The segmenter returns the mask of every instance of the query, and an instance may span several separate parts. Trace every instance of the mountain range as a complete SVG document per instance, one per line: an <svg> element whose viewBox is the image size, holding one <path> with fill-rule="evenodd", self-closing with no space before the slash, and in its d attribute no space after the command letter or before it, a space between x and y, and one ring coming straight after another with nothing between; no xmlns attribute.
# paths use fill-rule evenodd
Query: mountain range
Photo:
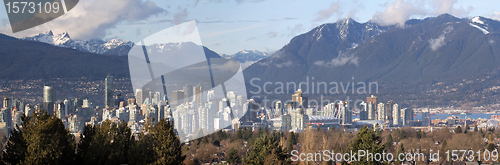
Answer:
<svg viewBox="0 0 500 165"><path fill-rule="evenodd" d="M84 40L76 39L72 39L67 32L63 32L62 34L58 34L54 35L52 31L44 33L40 33L34 36L21 38L23 40L32 41L36 41L45 43L60 47L69 48L91 53L111 55L127 55L129 50L133 47L134 43L130 41L124 41L117 39L113 39L107 42L103 40L99 39Z"/></svg>
<svg viewBox="0 0 500 165"><path fill-rule="evenodd" d="M266 88L271 91L279 87L279 82L293 82L297 83L309 81L320 82L355 83L357 88L364 83L376 82L380 88L378 92L360 94L356 91L341 92L333 94L327 91L323 97L345 100L347 96L362 98L370 94L387 96L382 101L394 100L402 103L406 100L414 100L421 105L439 102L439 104L451 104L469 99L476 93L481 92L484 88L475 89L474 84L466 84L467 81L489 82L492 87L498 85L498 72L500 68L500 22L495 20L482 17L475 17L471 19L462 19L446 14L435 17L407 20L404 27L390 26L380 26L373 22L359 23L352 19L347 19L321 25L306 33L296 36L287 44L274 54L251 65L244 72L248 91L257 91L267 83ZM283 99L294 93L293 89L288 89L284 95L259 93L253 96ZM320 95L309 95L310 99L319 99ZM249 83L251 79L260 80ZM456 89L450 92L448 88ZM468 96L455 98L457 96Z"/></svg>
<svg viewBox="0 0 500 165"><path fill-rule="evenodd" d="M60 47L75 49L81 51L90 53L110 55L127 55L129 51L134 45L134 43L130 41L124 41L117 39L112 39L106 42L106 41L99 39L84 40L76 39L72 39L68 33L64 32L61 34L55 34L51 31L46 32L37 34L33 36L20 38L21 40L34 41L41 42ZM231 55L223 54L219 55L225 58L229 58L234 59L238 61L247 66L263 58L265 58L270 54L268 53L255 50L244 50L244 49ZM164 51L171 45L167 44L157 44L153 47L159 51Z"/></svg>
<svg viewBox="0 0 500 165"><path fill-rule="evenodd" d="M259 60L266 58L271 54L264 52L263 52L256 50L247 50L243 49L232 55L222 54L221 56L225 58L233 59L239 61L241 64L243 69L244 69Z"/></svg>
<svg viewBox="0 0 500 165"><path fill-rule="evenodd" d="M297 84L301 82L316 82L355 84L356 89L362 83L377 82L377 90L369 93L345 92L339 89L340 93L326 93L322 95L303 94L311 100L323 97L330 99L345 100L347 97L361 99L371 94L378 95L381 102L392 100L402 105L420 106L445 105L459 106L468 103L481 104L500 102L500 43L500 22L485 17L457 18L448 14L435 17L408 20L403 27L395 26L382 26L374 22L359 23L352 19L343 19L336 22L320 25L305 33L292 38L290 42L274 53L268 54L256 51L243 50L233 55L221 55L222 57L236 59L242 63L252 64L243 71L249 96L259 96L263 99L289 99L296 89L290 88L285 90L283 94L274 92L281 83L293 82ZM107 42L100 40L72 40L67 33L55 35L49 32L19 39L0 34L0 42L3 46L0 50L0 79L70 78L87 77L91 79L101 79L108 74L119 78L129 78L129 73L126 53L133 46L132 42L113 40ZM153 45L147 48L159 51L175 45ZM269 91L274 91L269 94L262 92L254 94L258 87L265 87ZM205 53L217 54L205 47ZM250 81L257 77L259 81Z"/></svg>

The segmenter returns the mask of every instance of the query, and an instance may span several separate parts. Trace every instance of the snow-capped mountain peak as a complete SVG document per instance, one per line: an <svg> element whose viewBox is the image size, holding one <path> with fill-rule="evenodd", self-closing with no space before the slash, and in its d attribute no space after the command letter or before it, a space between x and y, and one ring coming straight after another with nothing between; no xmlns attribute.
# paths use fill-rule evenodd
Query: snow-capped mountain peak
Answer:
<svg viewBox="0 0 500 165"><path fill-rule="evenodd" d="M488 24L483 21L482 18L483 17L475 16L477 17L473 17L469 22L469 25L475 28L476 28L485 34L491 33L488 30Z"/></svg>
<svg viewBox="0 0 500 165"><path fill-rule="evenodd" d="M124 41L117 39L113 39L107 42L100 39L85 40L75 39L71 39L69 33L65 31L60 34L54 35L52 31L49 31L44 33L40 33L34 36L21 38L21 39L25 40L42 42L56 46L70 48L86 52L101 54L126 55L131 48L133 47L134 43L129 41Z"/></svg>

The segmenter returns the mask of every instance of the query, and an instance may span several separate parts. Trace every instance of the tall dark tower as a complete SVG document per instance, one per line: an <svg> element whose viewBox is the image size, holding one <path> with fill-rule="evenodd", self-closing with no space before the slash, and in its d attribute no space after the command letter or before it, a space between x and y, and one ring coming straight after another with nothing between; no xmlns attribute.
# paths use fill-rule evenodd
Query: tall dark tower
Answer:
<svg viewBox="0 0 500 165"><path fill-rule="evenodd" d="M44 86L43 97L43 110L45 110L49 113L48 114L52 115L54 111L54 106L56 95L55 97L55 92L53 88L49 86Z"/></svg>
<svg viewBox="0 0 500 165"><path fill-rule="evenodd" d="M109 76L109 75L105 77L105 97L104 104L105 102L105 107L114 107L113 89L113 76Z"/></svg>

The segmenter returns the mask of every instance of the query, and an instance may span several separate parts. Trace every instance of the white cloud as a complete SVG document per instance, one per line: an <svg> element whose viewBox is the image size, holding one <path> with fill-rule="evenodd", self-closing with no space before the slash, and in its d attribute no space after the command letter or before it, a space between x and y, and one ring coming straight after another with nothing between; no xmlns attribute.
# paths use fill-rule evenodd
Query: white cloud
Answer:
<svg viewBox="0 0 500 165"><path fill-rule="evenodd" d="M445 35L450 32L455 28L452 27L447 27L439 37L435 39L430 39L429 42L430 45L432 50L434 51L445 45L446 45L445 39Z"/></svg>
<svg viewBox="0 0 500 165"><path fill-rule="evenodd" d="M322 21L329 18L335 13L340 12L340 6L339 2L333 2L328 9L321 10L316 13L317 16L315 20L313 21Z"/></svg>
<svg viewBox="0 0 500 165"><path fill-rule="evenodd" d="M500 11L495 10L494 9L493 14L487 14L484 16L491 18L492 19L499 20L500 22Z"/></svg>
<svg viewBox="0 0 500 165"><path fill-rule="evenodd" d="M373 21L380 24L385 26L392 25L396 25L400 27L403 27L408 19L418 17L423 17L442 14L447 13L453 15L457 17L467 17L474 8L470 6L466 7L461 6L457 8L453 6L459 1L457 0L430 0L426 1L412 0L397 0L391 4L384 10L386 11L376 13L372 18Z"/></svg>
<svg viewBox="0 0 500 165"><path fill-rule="evenodd" d="M290 30L289 36L296 36L298 32L299 33L302 32L304 29L304 25L300 23L298 24L297 24L292 28L288 28L288 30Z"/></svg>
<svg viewBox="0 0 500 165"><path fill-rule="evenodd" d="M322 61L318 61L314 62L314 65L326 67L333 67L342 66L348 64L353 64L357 66L359 62L358 57L356 57L353 55L340 54L339 56L335 58L330 61L326 62Z"/></svg>
<svg viewBox="0 0 500 165"><path fill-rule="evenodd" d="M97 38L101 38L105 36L107 30L115 27L119 22L127 22L142 21L152 16L167 12L165 10L159 7L153 1L131 0L108 0L104 1L100 0L80 0L78 4L72 10L58 18L41 25L27 30L13 34L9 25L3 26L0 31L16 37L21 37L33 35L41 32L45 32L49 30L59 33L66 30L71 36L73 38L86 39Z"/></svg>
<svg viewBox="0 0 500 165"><path fill-rule="evenodd" d="M434 51L443 46L447 44L445 43L444 39L445 41L445 37L444 35L440 35L438 38L434 39L430 39L429 42L430 45L432 50Z"/></svg>
<svg viewBox="0 0 500 165"><path fill-rule="evenodd" d="M465 9L462 5L458 8L454 8L455 3L459 2L457 1L459 0L434 0L433 3L434 9L433 13L438 15L441 14L447 13L453 15L457 17L467 17L472 10L474 8L470 6L466 8Z"/></svg>
<svg viewBox="0 0 500 165"><path fill-rule="evenodd" d="M291 60L288 61L284 63L280 63L276 64L276 67L280 68L284 67L288 67L292 65L293 64Z"/></svg>
<svg viewBox="0 0 500 165"><path fill-rule="evenodd" d="M384 26L392 25L396 25L400 27L404 26L406 20L408 20L411 16L422 15L426 15L427 12L422 9L421 4L418 4L418 2L413 2L401 0L397 0L396 2L392 3L388 6L384 12L379 12L374 15L372 19L375 22L380 24Z"/></svg>
<svg viewBox="0 0 500 165"><path fill-rule="evenodd" d="M188 14L187 9L183 9L185 10L182 10L174 15L174 20L173 18L172 23L176 24L176 25L184 22L187 17Z"/></svg>

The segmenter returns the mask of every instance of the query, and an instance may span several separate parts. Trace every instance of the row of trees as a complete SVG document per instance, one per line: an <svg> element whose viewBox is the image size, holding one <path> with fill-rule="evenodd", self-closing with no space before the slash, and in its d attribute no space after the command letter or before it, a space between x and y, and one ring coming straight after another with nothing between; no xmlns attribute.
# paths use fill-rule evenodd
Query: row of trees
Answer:
<svg viewBox="0 0 500 165"><path fill-rule="evenodd" d="M185 158L182 154L182 145L169 122L162 120L153 125L145 125L146 133L142 133L134 137L126 122L122 122L118 124L109 121L105 121L99 126L93 126L89 125L84 128L84 132L76 139L68 131L61 120L42 111L33 115L22 117L22 125L11 131L11 135L8 140L2 155L2 163L13 164L180 164Z"/></svg>
<svg viewBox="0 0 500 165"><path fill-rule="evenodd" d="M168 121L161 120L154 124L146 124L144 133L133 135L126 122L116 123L105 121L99 126L86 126L82 134L76 138L67 131L60 119L41 112L31 116L22 116L22 125L11 131L11 135L5 144L1 163L10 164L195 164L219 162L225 161L231 164L306 164L311 162L291 162L291 150L297 150L301 153L315 153L319 151L328 150L343 153L351 151L365 150L374 153L390 152L396 155L400 153L419 152L429 155L429 151L468 149L476 151L485 149L492 150L496 148L496 138L500 137L500 132L492 129L483 131L476 128L472 131L465 131L460 128L453 130L446 128L432 132L425 132L407 127L390 131L364 127L355 133L338 129L322 130L309 128L300 133L286 132L274 132L267 129L259 129L255 131L246 128L242 128L234 132L226 132L220 131L182 145L173 128ZM350 164L379 164L382 162L355 161ZM321 164L332 164L331 160ZM448 156L441 152L441 158ZM488 144L482 139L489 139Z"/></svg>

